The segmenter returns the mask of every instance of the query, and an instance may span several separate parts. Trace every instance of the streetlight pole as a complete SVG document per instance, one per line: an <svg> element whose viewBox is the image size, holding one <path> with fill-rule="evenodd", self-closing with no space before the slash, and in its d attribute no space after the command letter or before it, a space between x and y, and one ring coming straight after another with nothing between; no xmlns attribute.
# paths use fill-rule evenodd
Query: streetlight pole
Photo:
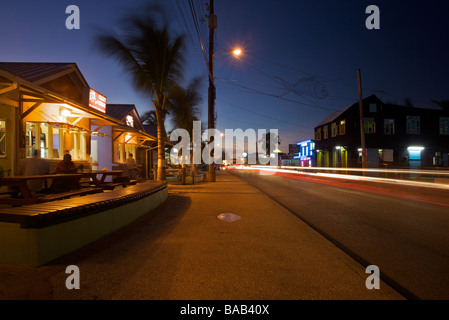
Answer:
<svg viewBox="0 0 449 320"><path fill-rule="evenodd" d="M209 78L208 101L208 129L215 129L215 96L216 92L214 82L213 66L214 46L214 31L217 26L217 18L214 12L214 0L210 0L209 15ZM209 164L208 171L207 180L211 182L215 182L215 167L213 161ZM209 143L209 156L212 157L210 153L211 149L211 140Z"/></svg>

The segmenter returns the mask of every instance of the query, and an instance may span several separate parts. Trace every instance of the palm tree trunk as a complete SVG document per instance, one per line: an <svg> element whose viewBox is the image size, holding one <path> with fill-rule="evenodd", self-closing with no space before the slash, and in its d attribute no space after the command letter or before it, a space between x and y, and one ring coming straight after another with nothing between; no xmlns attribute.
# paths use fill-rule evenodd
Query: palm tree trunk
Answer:
<svg viewBox="0 0 449 320"><path fill-rule="evenodd" d="M183 160L182 167L182 184L185 185L186 183L186 166Z"/></svg>
<svg viewBox="0 0 449 320"><path fill-rule="evenodd" d="M158 161L157 176L157 180L160 181L165 181L166 179L165 162L165 132L163 128L163 121L161 125L161 120L162 119L158 118L157 125L157 129L158 151Z"/></svg>

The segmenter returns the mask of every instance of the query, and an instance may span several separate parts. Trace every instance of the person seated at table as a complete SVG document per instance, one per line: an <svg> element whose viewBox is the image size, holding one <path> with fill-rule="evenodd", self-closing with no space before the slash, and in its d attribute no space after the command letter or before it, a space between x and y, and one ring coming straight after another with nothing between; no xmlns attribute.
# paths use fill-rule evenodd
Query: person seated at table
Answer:
<svg viewBox="0 0 449 320"><path fill-rule="evenodd" d="M65 154L63 160L59 162L57 166L56 167L56 173L58 174L62 174L77 173L77 168L72 159L70 154Z"/></svg>
<svg viewBox="0 0 449 320"><path fill-rule="evenodd" d="M133 157L133 153L129 153L129 157L126 160L126 165L128 170L129 176L130 179L133 180L137 179L138 175L140 174L140 170L138 169L136 161Z"/></svg>
<svg viewBox="0 0 449 320"><path fill-rule="evenodd" d="M53 180L52 189L53 191L57 192L74 189L78 189L80 187L79 182L79 178L58 178ZM71 155L69 154L65 154L63 159L56 167L56 174L66 174L77 173L78 169L72 160Z"/></svg>

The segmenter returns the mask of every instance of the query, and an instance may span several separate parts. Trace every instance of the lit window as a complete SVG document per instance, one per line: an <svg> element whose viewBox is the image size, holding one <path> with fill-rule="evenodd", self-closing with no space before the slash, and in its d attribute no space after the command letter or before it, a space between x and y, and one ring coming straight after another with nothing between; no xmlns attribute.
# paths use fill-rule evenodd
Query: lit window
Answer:
<svg viewBox="0 0 449 320"><path fill-rule="evenodd" d="M420 134L420 117L418 116L407 116L407 124L406 133L409 134Z"/></svg>
<svg viewBox="0 0 449 320"><path fill-rule="evenodd" d="M131 127L134 127L134 120L132 116L131 115L127 115L126 118L126 124Z"/></svg>
<svg viewBox="0 0 449 320"><path fill-rule="evenodd" d="M364 120L364 130L366 134L372 134L376 133L376 125L374 119L366 118Z"/></svg>
<svg viewBox="0 0 449 320"><path fill-rule="evenodd" d="M336 137L337 135L337 125L336 123L332 123L331 126L331 137Z"/></svg>
<svg viewBox="0 0 449 320"><path fill-rule="evenodd" d="M315 139L318 141L322 140L321 139L321 128L318 128L315 133Z"/></svg>
<svg viewBox="0 0 449 320"><path fill-rule="evenodd" d="M449 135L449 118L447 117L440 117L439 131L440 135Z"/></svg>
<svg viewBox="0 0 449 320"><path fill-rule="evenodd" d="M0 157L2 157L6 156L6 121L4 120L0 120Z"/></svg>
<svg viewBox="0 0 449 320"><path fill-rule="evenodd" d="M323 138L326 139L328 138L328 127L327 125L323 127Z"/></svg>
<svg viewBox="0 0 449 320"><path fill-rule="evenodd" d="M341 135L345 135L345 130L346 132L345 127L346 127L345 124L345 120L341 120L343 121L340 121L339 130L339 134Z"/></svg>
<svg viewBox="0 0 449 320"><path fill-rule="evenodd" d="M25 135L26 143L26 157L28 158L33 157L34 151L34 150L38 148L37 144L38 130L38 126L34 123L30 122L26 122L26 137Z"/></svg>
<svg viewBox="0 0 449 320"><path fill-rule="evenodd" d="M391 135L395 133L395 120L393 119L384 119L384 134L389 135Z"/></svg>

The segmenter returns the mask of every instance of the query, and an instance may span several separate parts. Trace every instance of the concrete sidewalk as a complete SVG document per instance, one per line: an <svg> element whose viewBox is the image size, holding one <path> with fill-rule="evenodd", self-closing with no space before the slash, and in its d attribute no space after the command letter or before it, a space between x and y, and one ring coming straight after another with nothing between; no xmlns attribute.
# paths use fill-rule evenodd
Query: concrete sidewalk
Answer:
<svg viewBox="0 0 449 320"><path fill-rule="evenodd" d="M19 267L0 265L0 299L104 299L198 300L287 300L404 299L382 281L379 290L368 290L364 284L368 275L363 267L288 211L247 183L227 172L218 171L215 183L203 182L193 185L169 185L169 199L165 203L130 225L86 247L47 265L37 268ZM68 275L65 271L68 265L77 265L80 271L80 289L67 290L65 284ZM230 221L225 218L238 216L240 220Z"/></svg>

